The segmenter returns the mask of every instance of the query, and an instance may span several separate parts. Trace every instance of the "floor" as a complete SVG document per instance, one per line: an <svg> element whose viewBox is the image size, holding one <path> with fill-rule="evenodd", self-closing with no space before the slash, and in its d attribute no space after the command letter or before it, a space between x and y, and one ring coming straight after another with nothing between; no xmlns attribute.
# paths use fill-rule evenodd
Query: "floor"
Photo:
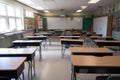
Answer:
<svg viewBox="0 0 120 80"><path fill-rule="evenodd" d="M46 48L42 47L42 60L39 61L38 56L38 52L37 50L35 58L36 68L36 74L33 79L34 80L71 80L71 74L70 76L71 70L71 66L70 57L71 51L70 53L69 49L66 50L64 58L61 58L61 44L59 39L52 39L52 40L51 44L47 43L47 47ZM103 74L78 74L77 76L77 80L96 80L96 76L101 75ZM28 80L27 75L27 69L26 69L28 66L27 62L26 64L25 62L25 71L24 69L25 76L25 80ZM88 47L89 45L86 43L84 43L84 47Z"/></svg>

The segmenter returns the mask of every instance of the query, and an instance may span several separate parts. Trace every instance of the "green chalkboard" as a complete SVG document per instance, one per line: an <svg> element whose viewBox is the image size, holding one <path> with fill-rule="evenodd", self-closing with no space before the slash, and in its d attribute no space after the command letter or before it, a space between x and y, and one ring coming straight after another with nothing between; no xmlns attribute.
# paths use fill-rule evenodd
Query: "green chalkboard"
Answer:
<svg viewBox="0 0 120 80"><path fill-rule="evenodd" d="M47 30L47 18L43 18L43 30Z"/></svg>
<svg viewBox="0 0 120 80"><path fill-rule="evenodd" d="M90 31L92 27L93 19L91 18L83 18L82 23L82 30L85 31Z"/></svg>

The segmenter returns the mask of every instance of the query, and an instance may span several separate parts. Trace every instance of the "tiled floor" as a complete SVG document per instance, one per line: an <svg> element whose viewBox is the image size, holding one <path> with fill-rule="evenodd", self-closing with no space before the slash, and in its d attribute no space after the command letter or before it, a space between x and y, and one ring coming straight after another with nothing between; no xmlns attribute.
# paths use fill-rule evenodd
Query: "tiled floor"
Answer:
<svg viewBox="0 0 120 80"><path fill-rule="evenodd" d="M54 39L50 45L48 44L47 43L47 47L46 49L42 48L42 59L43 60L39 61L38 56L38 52L36 52L35 60L36 64L36 76L32 79L35 80L71 80L71 76L70 75L71 71L71 67L70 56L71 52L68 49L66 50L64 58L61 58L61 45L60 41L55 39L55 41ZM80 74L77 76L77 80L95 80L95 79L97 75L102 75L100 74ZM25 80L29 80L27 78L27 69L25 69ZM84 47L88 47L88 46L85 42ZM28 67L27 64L28 66L27 62L25 67L27 68Z"/></svg>

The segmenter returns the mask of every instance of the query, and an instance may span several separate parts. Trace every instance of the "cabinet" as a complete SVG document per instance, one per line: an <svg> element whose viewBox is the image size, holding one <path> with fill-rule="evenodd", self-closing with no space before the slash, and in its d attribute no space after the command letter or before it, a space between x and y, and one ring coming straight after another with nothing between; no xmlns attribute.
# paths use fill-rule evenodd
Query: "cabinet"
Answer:
<svg viewBox="0 0 120 80"><path fill-rule="evenodd" d="M34 28L36 31L37 33L39 29L43 29L43 21L41 17L42 16L39 16L37 15L34 20Z"/></svg>
<svg viewBox="0 0 120 80"><path fill-rule="evenodd" d="M33 25L34 27L34 19L32 18L27 18L26 16L25 21L25 29L28 30L33 30L34 29Z"/></svg>

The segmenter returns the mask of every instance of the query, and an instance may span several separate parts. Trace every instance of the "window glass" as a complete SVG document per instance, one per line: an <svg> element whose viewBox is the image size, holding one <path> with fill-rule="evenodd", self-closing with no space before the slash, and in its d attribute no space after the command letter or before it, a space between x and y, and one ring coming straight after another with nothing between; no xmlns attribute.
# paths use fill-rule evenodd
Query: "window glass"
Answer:
<svg viewBox="0 0 120 80"><path fill-rule="evenodd" d="M26 12L26 17L32 17L33 19L33 12L27 11Z"/></svg>
<svg viewBox="0 0 120 80"><path fill-rule="evenodd" d="M22 20L20 19L16 19L17 30L23 30L25 28L23 27L22 26Z"/></svg>
<svg viewBox="0 0 120 80"><path fill-rule="evenodd" d="M0 18L0 28L1 26L0 32L6 31L8 29L7 26L6 18Z"/></svg>
<svg viewBox="0 0 120 80"><path fill-rule="evenodd" d="M20 8L13 7L11 6L6 4L0 3L0 26L1 30L0 28L0 33L4 33L9 32L16 30L23 30L24 28L23 23L24 25L23 20L23 12L22 14L23 10ZM29 15L29 12L28 13Z"/></svg>
<svg viewBox="0 0 120 80"><path fill-rule="evenodd" d="M13 31L16 29L15 20L14 18L9 18L9 28L12 32Z"/></svg>
<svg viewBox="0 0 120 80"><path fill-rule="evenodd" d="M22 15L21 14L21 10L17 8L15 9L16 17L21 17Z"/></svg>
<svg viewBox="0 0 120 80"><path fill-rule="evenodd" d="M8 17L9 16L15 16L14 8L10 6L7 6Z"/></svg>
<svg viewBox="0 0 120 80"><path fill-rule="evenodd" d="M4 15L2 16L6 15L6 9L4 5L0 4L0 15Z"/></svg>

